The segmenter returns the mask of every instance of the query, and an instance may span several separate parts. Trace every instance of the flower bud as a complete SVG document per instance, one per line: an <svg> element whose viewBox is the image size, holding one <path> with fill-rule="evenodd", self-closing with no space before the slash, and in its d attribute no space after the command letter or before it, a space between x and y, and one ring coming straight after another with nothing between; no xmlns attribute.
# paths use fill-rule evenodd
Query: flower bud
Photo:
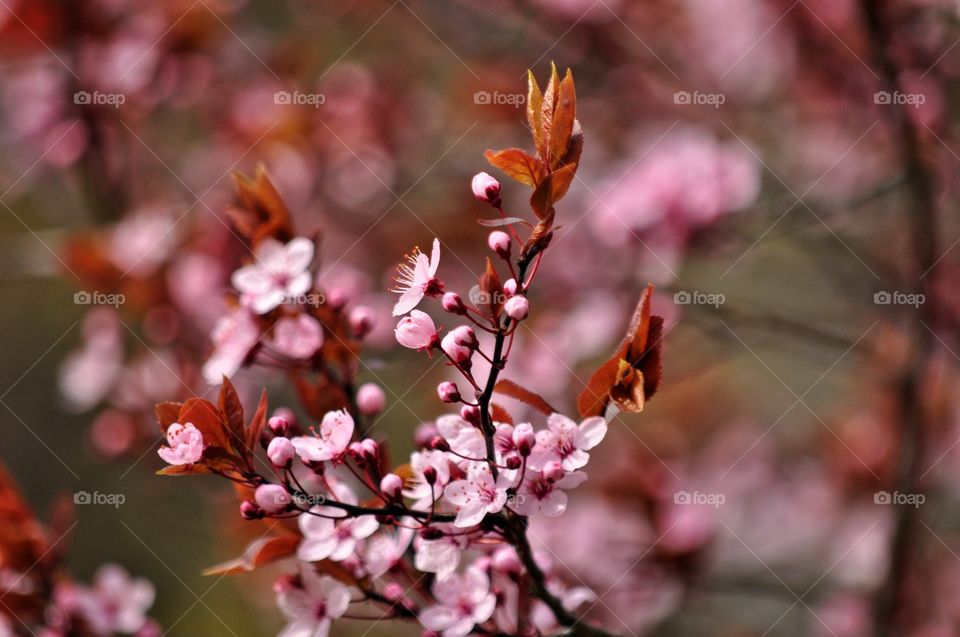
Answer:
<svg viewBox="0 0 960 637"><path fill-rule="evenodd" d="M271 441L267 449L267 455L273 465L280 468L289 468L296 454L295 448L292 442L286 437L278 436Z"/></svg>
<svg viewBox="0 0 960 637"><path fill-rule="evenodd" d="M420 537L425 540L435 540L444 537L444 533L442 530L435 527L424 527L420 532Z"/></svg>
<svg viewBox="0 0 960 637"><path fill-rule="evenodd" d="M522 465L522 459L516 455L512 455L505 459L505 464L508 469L512 470L519 469Z"/></svg>
<svg viewBox="0 0 960 637"><path fill-rule="evenodd" d="M366 383L358 389L356 401L358 409L363 415L370 416L375 416L382 412L384 408L386 399L384 392L380 386L375 383Z"/></svg>
<svg viewBox="0 0 960 637"><path fill-rule="evenodd" d="M519 575L523 567L521 562L514 549L508 546L503 546L494 552L491 559L491 565L493 570L500 573L513 576Z"/></svg>
<svg viewBox="0 0 960 637"><path fill-rule="evenodd" d="M447 440L441 436L435 436L430 442L430 448L436 450L445 452L450 450L450 446Z"/></svg>
<svg viewBox="0 0 960 637"><path fill-rule="evenodd" d="M526 297L517 295L512 297L507 300L504 306L504 310L510 318L516 321L521 321L527 317L529 309L529 303Z"/></svg>
<svg viewBox="0 0 960 637"><path fill-rule="evenodd" d="M525 457L529 456L536 442L536 437L532 426L528 423L521 423L515 427L512 436L513 442L521 456Z"/></svg>
<svg viewBox="0 0 960 637"><path fill-rule="evenodd" d="M290 495L283 486L274 484L264 484L257 487L254 496L257 505L264 511L269 514L275 514L284 511L292 502Z"/></svg>
<svg viewBox="0 0 960 637"><path fill-rule="evenodd" d="M459 315L463 315L466 314L466 308L459 294L455 292L448 292L443 295L441 302L443 309L448 312Z"/></svg>
<svg viewBox="0 0 960 637"><path fill-rule="evenodd" d="M545 464L542 471L544 478L550 482L555 482L563 478L564 472L561 462L554 460Z"/></svg>
<svg viewBox="0 0 960 637"><path fill-rule="evenodd" d="M512 297L516 295L518 286L517 282L513 277L504 282L503 287L502 285L504 294L508 297Z"/></svg>
<svg viewBox="0 0 960 637"><path fill-rule="evenodd" d="M369 307L363 306L356 306L350 313L349 319L352 332L358 338L363 338L372 330L375 324L375 314Z"/></svg>
<svg viewBox="0 0 960 637"><path fill-rule="evenodd" d="M427 484L431 485L435 484L437 479L438 475L436 468L429 465L423 468L422 473L423 477Z"/></svg>
<svg viewBox="0 0 960 637"><path fill-rule="evenodd" d="M347 452L350 457L361 466L365 466L366 462L366 452L361 442L356 441L349 444L347 448Z"/></svg>
<svg viewBox="0 0 960 637"><path fill-rule="evenodd" d="M450 381L445 381L438 384L437 391L438 395L441 401L445 403L455 403L460 401L461 397L457 385Z"/></svg>
<svg viewBox="0 0 960 637"><path fill-rule="evenodd" d="M286 436L290 429L290 422L285 416L279 415L273 415L268 422L268 429L276 436Z"/></svg>
<svg viewBox="0 0 960 637"><path fill-rule="evenodd" d="M481 420L481 416L479 407L475 405L462 405L460 412L460 416L466 421L475 426L479 426Z"/></svg>
<svg viewBox="0 0 960 637"><path fill-rule="evenodd" d="M472 179L471 186L474 196L480 201L488 203L494 206L499 206L500 202L500 183L493 177L485 172L479 172Z"/></svg>
<svg viewBox="0 0 960 637"><path fill-rule="evenodd" d="M377 442L369 437L360 442L364 452L372 462L377 462L379 459L379 446Z"/></svg>
<svg viewBox="0 0 960 637"><path fill-rule="evenodd" d="M432 439L438 435L438 431L434 423L430 422L419 424L414 433L414 439L415 445L419 448L424 448L429 446Z"/></svg>
<svg viewBox="0 0 960 637"><path fill-rule="evenodd" d="M263 518L264 511L253 502L245 499L240 506L240 513L242 518L246 520L253 520Z"/></svg>
<svg viewBox="0 0 960 637"><path fill-rule="evenodd" d="M338 311L345 307L349 301L349 296L345 290L338 288L334 288L327 290L324 300L324 305L333 311Z"/></svg>
<svg viewBox="0 0 960 637"><path fill-rule="evenodd" d="M476 349L478 345L478 339L473 329L470 326L464 325L453 329L450 333L453 337L454 342L462 346L472 349Z"/></svg>
<svg viewBox="0 0 960 637"><path fill-rule="evenodd" d="M389 498L395 500L399 500L400 499L403 486L403 480L397 475L393 473L388 473L380 480L380 489L383 494Z"/></svg>
<svg viewBox="0 0 960 637"><path fill-rule="evenodd" d="M511 250L511 239L508 234L502 231L492 231L488 237L488 247L500 256L504 258L508 258Z"/></svg>
<svg viewBox="0 0 960 637"><path fill-rule="evenodd" d="M404 596L406 591L403 585L396 582L390 582L384 586L383 593L384 597L393 602L399 602Z"/></svg>
<svg viewBox="0 0 960 637"><path fill-rule="evenodd" d="M471 348L458 343L454 332L449 332L443 339L441 343L441 348L446 355L455 363L463 363L471 358L473 351Z"/></svg>

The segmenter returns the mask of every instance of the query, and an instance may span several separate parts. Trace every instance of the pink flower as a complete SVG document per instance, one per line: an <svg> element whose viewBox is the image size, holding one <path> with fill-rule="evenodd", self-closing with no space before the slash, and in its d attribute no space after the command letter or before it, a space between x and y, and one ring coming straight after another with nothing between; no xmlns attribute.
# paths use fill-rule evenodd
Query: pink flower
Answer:
<svg viewBox="0 0 960 637"><path fill-rule="evenodd" d="M440 251L439 239L434 238L431 255L429 259L416 247L412 255L406 256L410 264L402 263L397 267L398 273L396 280L398 286L393 291L401 294L400 298L393 308L393 316L400 316L412 310L418 305L425 295L436 295L443 292L443 284L435 276L439 265Z"/></svg>
<svg viewBox="0 0 960 637"><path fill-rule="evenodd" d="M311 357L320 347L323 343L323 331L319 322L311 316L304 314L300 314L295 317L286 317L279 320L274 329L272 345L277 351L286 356L296 359L305 359Z"/></svg>
<svg viewBox="0 0 960 637"><path fill-rule="evenodd" d="M223 376L231 377L239 370L252 349L257 343L260 337L259 329L246 309L238 309L220 318L217 322L211 334L215 349L203 367L202 373L205 380L212 385L221 384Z"/></svg>
<svg viewBox="0 0 960 637"><path fill-rule="evenodd" d="M292 498L285 487L277 484L262 484L255 489L254 498L256 503L262 510L268 514L276 514L284 511L292 503Z"/></svg>
<svg viewBox="0 0 960 637"><path fill-rule="evenodd" d="M452 403L459 402L461 398L457 385L450 381L444 381L439 384L437 388L437 393L440 400L445 403Z"/></svg>
<svg viewBox="0 0 960 637"><path fill-rule="evenodd" d="M294 239L285 245L272 238L264 239L258 249L255 263L241 268L234 272L231 279L233 284L240 292L249 297L251 309L257 314L265 314L278 306L285 301L307 293L312 286L312 276L307 270L314 256L314 243L303 237Z"/></svg>
<svg viewBox="0 0 960 637"><path fill-rule="evenodd" d="M488 247L499 255L503 257L509 256L511 245L511 239L509 235L502 231L492 231L488 237Z"/></svg>
<svg viewBox="0 0 960 637"><path fill-rule="evenodd" d="M395 330L396 339L401 346L416 350L425 350L438 345L439 341L439 336L433 320L424 312L414 309L409 316L403 318L399 321Z"/></svg>
<svg viewBox="0 0 960 637"><path fill-rule="evenodd" d="M303 567L301 571L300 580L302 587L285 587L278 595L277 605L290 622L277 637L327 637L332 620L339 618L345 613L350 602L349 590L345 585L326 575L321 576L311 567Z"/></svg>
<svg viewBox="0 0 960 637"><path fill-rule="evenodd" d="M487 463L475 462L468 467L468 475L466 479L453 481L447 487L444 493L444 498L457 507L457 515L453 525L462 528L473 526L480 523L486 514L498 512L503 509L507 499L507 488L512 484L512 472L501 471L497 479L493 478Z"/></svg>
<svg viewBox="0 0 960 637"><path fill-rule="evenodd" d="M454 330L445 335L441 342L441 348L446 355L455 363L463 363L470 360L473 353L472 348L457 341L457 334Z"/></svg>
<svg viewBox="0 0 960 637"><path fill-rule="evenodd" d="M458 415L447 415L439 417L436 421L436 427L442 437L447 441L454 452L468 458L484 458L486 454L485 440L481 431Z"/></svg>
<svg viewBox="0 0 960 637"><path fill-rule="evenodd" d="M522 515L531 516L539 512L550 517L559 516L565 511L568 499L564 490L575 488L588 479L586 473L579 471L569 473L559 480L553 481L541 471L528 471L511 506L513 510Z"/></svg>
<svg viewBox="0 0 960 637"><path fill-rule="evenodd" d="M83 617L95 634L102 635L111 635L117 633L133 633L141 629L146 623L147 619L145 613L153 604L155 593L153 585L145 579L133 579L121 566L109 564L98 569L91 588L77 586L73 591L71 605L75 605L74 610Z"/></svg>
<svg viewBox="0 0 960 637"><path fill-rule="evenodd" d="M362 562L368 573L375 578L379 578L403 560L414 535L413 528L398 527L394 532L381 532L364 543L362 554Z"/></svg>
<svg viewBox="0 0 960 637"><path fill-rule="evenodd" d="M319 435L309 436L299 436L291 439L297 453L304 462L326 461L340 457L346 450L352 438L355 424L350 414L345 410L327 412L321 422Z"/></svg>
<svg viewBox="0 0 960 637"><path fill-rule="evenodd" d="M446 578L435 581L432 590L438 604L427 608L421 612L419 617L421 624L429 630L441 632L443 637L465 637L472 632L475 625L487 621L493 614L496 604L496 595L490 591L489 578L480 569L470 568L463 575L453 574Z"/></svg>
<svg viewBox="0 0 960 637"><path fill-rule="evenodd" d="M440 451L429 451L415 452L411 454L411 466L414 476L411 486L404 491L404 496L414 500L413 508L423 510L429 507L433 501L441 496L444 488L450 478L450 462L447 455ZM432 473L432 489L430 482L425 475L425 471Z"/></svg>
<svg viewBox="0 0 960 637"><path fill-rule="evenodd" d="M540 468L553 459L561 461L564 470L573 471L586 465L589 460L589 454L585 452L601 442L607 431L606 421L601 417L593 417L585 419L578 425L570 419L555 412L548 417L548 430L537 432L537 443L531 458L531 467Z"/></svg>
<svg viewBox="0 0 960 637"><path fill-rule="evenodd" d="M510 318L516 321L520 321L526 318L529 312L529 302L525 296L513 296L506 301L504 305L504 310Z"/></svg>
<svg viewBox="0 0 960 637"><path fill-rule="evenodd" d="M469 546L469 539L456 529L445 525L433 525L439 530L449 530L453 532L437 539L427 540L420 540L416 547L414 565L419 571L436 573L439 579L444 579L455 571L460 561L461 552Z"/></svg>
<svg viewBox="0 0 960 637"><path fill-rule="evenodd" d="M204 446L202 434L191 422L184 425L177 423L173 423L167 428L166 438L168 446L162 446L158 451L159 456L170 465L185 465L194 463L200 460L203 453Z"/></svg>
<svg viewBox="0 0 960 637"><path fill-rule="evenodd" d="M335 521L326 517L302 513L297 520L304 538L297 550L297 555L300 560L311 562L327 559L342 561L353 555L359 541L371 536L379 526L375 516L363 516ZM314 507L311 511L325 515L330 512L330 508Z"/></svg>

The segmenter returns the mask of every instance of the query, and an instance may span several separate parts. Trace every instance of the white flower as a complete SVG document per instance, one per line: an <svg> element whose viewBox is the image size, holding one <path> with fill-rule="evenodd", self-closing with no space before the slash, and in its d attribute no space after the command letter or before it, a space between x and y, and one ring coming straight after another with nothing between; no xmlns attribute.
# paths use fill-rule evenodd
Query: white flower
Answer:
<svg viewBox="0 0 960 637"><path fill-rule="evenodd" d="M437 294L443 291L443 285L435 276L439 265L440 251L439 239L434 238L430 259L416 247L412 255L407 256L408 263L402 263L397 267L398 273L396 278L397 286L393 291L401 294L400 298L393 308L393 316L400 316L414 309L426 294Z"/></svg>
<svg viewBox="0 0 960 637"><path fill-rule="evenodd" d="M521 515L530 516L540 512L550 517L555 517L560 515L566 510L568 498L564 490L575 488L587 480L587 474L581 471L575 471L564 475L561 479L554 482L545 477L543 472L528 470L511 508Z"/></svg>
<svg viewBox="0 0 960 637"><path fill-rule="evenodd" d="M469 544L469 539L457 529L444 525L434 525L441 530L450 531L450 533L434 540L425 540L419 539L416 548L414 564L418 571L436 573L439 579L444 579L456 570L460 560L461 553Z"/></svg>
<svg viewBox="0 0 960 637"><path fill-rule="evenodd" d="M359 541L372 535L380 525L374 516L364 516L343 519L337 522L331 519L307 513L299 516L298 523L304 539L300 544L297 551L298 558L307 563L329 558L334 561L341 561L353 555ZM323 507L314 507L310 511L326 515L328 510Z"/></svg>
<svg viewBox="0 0 960 637"><path fill-rule="evenodd" d="M350 593L345 585L330 577L318 575L313 568L306 567L301 569L301 581L304 587L286 590L278 595L278 606L289 621L288 625L280 632L279 637L327 637L332 620L341 617L346 611L350 602Z"/></svg>
<svg viewBox="0 0 960 637"><path fill-rule="evenodd" d="M280 305L285 300L305 294L310 290L312 283L312 276L307 270L314 256L314 243L308 239L300 237L294 239L285 245L272 238L264 239L257 250L257 262L234 271L231 281L238 290L249 298L250 308L257 314L265 314Z"/></svg>
<svg viewBox="0 0 960 637"><path fill-rule="evenodd" d="M355 425L353 417L345 410L326 412L320 426L319 436L299 436L291 439L299 457L305 462L314 462L331 460L340 456L345 452L352 438Z"/></svg>
<svg viewBox="0 0 960 637"><path fill-rule="evenodd" d="M502 471L495 481L487 463L475 462L468 467L468 474L466 479L454 481L447 485L443 498L457 507L457 515L453 525L464 528L479 524L487 513L496 513L503 509L507 499L507 488L512 485L514 472Z"/></svg>

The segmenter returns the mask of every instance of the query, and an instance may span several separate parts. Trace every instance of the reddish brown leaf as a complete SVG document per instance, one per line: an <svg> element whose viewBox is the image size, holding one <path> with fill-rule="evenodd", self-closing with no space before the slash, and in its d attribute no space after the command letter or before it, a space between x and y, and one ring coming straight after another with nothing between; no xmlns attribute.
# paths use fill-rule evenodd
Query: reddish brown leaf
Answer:
<svg viewBox="0 0 960 637"><path fill-rule="evenodd" d="M196 464L180 465L171 465L157 471L155 475L168 476L201 475L212 473L211 469L203 464L197 463Z"/></svg>
<svg viewBox="0 0 960 637"><path fill-rule="evenodd" d="M551 168L556 168L560 166L567 152L573 130L576 112L576 98L572 72L568 69L563 80L559 85L551 123L549 151L550 163Z"/></svg>
<svg viewBox="0 0 960 637"><path fill-rule="evenodd" d="M493 391L514 398L531 406L543 413L549 415L557 411L540 395L519 385L513 381L506 379L502 379L496 383Z"/></svg>
<svg viewBox="0 0 960 637"><path fill-rule="evenodd" d="M163 402L155 405L155 412L158 423L161 429L161 433L165 434L168 427L175 422L177 422L182 404L173 402Z"/></svg>
<svg viewBox="0 0 960 637"><path fill-rule="evenodd" d="M580 416L584 418L594 416L603 416L606 407L610 399L610 393L617 380L620 359L619 352L616 356L605 362L591 377L586 386L577 399L577 406Z"/></svg>
<svg viewBox="0 0 960 637"><path fill-rule="evenodd" d="M534 188L542 179L544 171L543 166L539 159L518 148L510 148L498 151L486 151L485 156L490 164L498 168L512 178Z"/></svg>
<svg viewBox="0 0 960 637"><path fill-rule="evenodd" d="M543 129L543 97L536 79L532 71L528 70L527 118L533 135L534 143L538 153L541 157L545 156L547 152L547 141Z"/></svg>
<svg viewBox="0 0 960 637"><path fill-rule="evenodd" d="M285 242L294 236L289 213L281 197L269 178L264 167L257 165L253 180L238 172L232 173L240 202L240 206L228 208L228 213L239 231L250 240L251 244L255 246L266 237L272 237Z"/></svg>
<svg viewBox="0 0 960 637"><path fill-rule="evenodd" d="M489 257L486 260L486 268L484 274L480 276L479 285L479 289L481 293L481 297L480 302L487 304L492 316L498 317L502 308L502 304L504 295L501 281L499 276L492 263Z"/></svg>
<svg viewBox="0 0 960 637"><path fill-rule="evenodd" d="M202 434L205 445L226 450L232 449L232 445L226 430L223 416L215 405L206 400L198 398L190 398L181 407L177 420L180 424L192 423Z"/></svg>
<svg viewBox="0 0 960 637"><path fill-rule="evenodd" d="M492 418L494 422L503 423L512 425L514 424L514 420L510 413L502 406L496 403L491 403L490 408Z"/></svg>
<svg viewBox="0 0 960 637"><path fill-rule="evenodd" d="M244 420L243 407L235 388L227 377L223 375L223 380L219 397L219 408L225 419L231 439L235 446L242 446L244 438L243 434L244 428Z"/></svg>
<svg viewBox="0 0 960 637"><path fill-rule="evenodd" d="M246 447L251 452L255 449L260 437L267 422L267 412L268 408L267 399L267 393L264 388L261 393L257 408L247 430L246 437Z"/></svg>
<svg viewBox="0 0 960 637"><path fill-rule="evenodd" d="M551 187L550 194L551 204L554 204L565 196L574 178L578 165L577 163L572 163L564 166L553 172L550 176L550 183Z"/></svg>
<svg viewBox="0 0 960 637"><path fill-rule="evenodd" d="M261 538L251 543L239 558L205 569L202 574L209 576L214 575L224 576L253 571L260 567L294 555L300 539L297 535L284 535Z"/></svg>

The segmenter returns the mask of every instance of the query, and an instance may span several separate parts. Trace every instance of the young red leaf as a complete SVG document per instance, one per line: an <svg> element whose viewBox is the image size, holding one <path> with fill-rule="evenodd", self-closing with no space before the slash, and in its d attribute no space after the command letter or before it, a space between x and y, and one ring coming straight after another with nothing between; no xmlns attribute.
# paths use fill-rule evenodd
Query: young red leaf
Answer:
<svg viewBox="0 0 960 637"><path fill-rule="evenodd" d="M490 408L492 418L495 422L513 425L514 423L514 419L504 407L496 403L491 403Z"/></svg>
<svg viewBox="0 0 960 637"><path fill-rule="evenodd" d="M563 80L559 85L551 123L549 151L550 163L551 168L556 168L560 166L567 152L574 126L576 111L576 98L572 72L568 69Z"/></svg>
<svg viewBox="0 0 960 637"><path fill-rule="evenodd" d="M182 406L178 415L177 422L184 424L191 423L202 433L204 445L231 451L233 447L225 425L223 414L213 404L206 400L198 398L190 398Z"/></svg>
<svg viewBox="0 0 960 637"><path fill-rule="evenodd" d="M244 439L243 433L244 429L244 417L242 404L235 388L227 377L223 375L223 380L219 397L219 408L224 416L231 439L235 446L242 446Z"/></svg>
<svg viewBox="0 0 960 637"><path fill-rule="evenodd" d="M497 317L500 313L504 296L502 284L499 276L492 263L489 257L486 260L486 268L484 274L480 276L479 285L479 289L481 293L481 303L486 303L490 311L492 316Z"/></svg>
<svg viewBox="0 0 960 637"><path fill-rule="evenodd" d="M170 402L156 403L154 410L162 433L165 434L168 427L175 422L177 422L182 405L181 403Z"/></svg>
<svg viewBox="0 0 960 637"><path fill-rule="evenodd" d="M300 539L296 534L260 538L249 545L240 557L206 569L202 573L207 576L216 575L220 576L229 575L252 571L260 567L294 555Z"/></svg>
<svg viewBox="0 0 960 637"><path fill-rule="evenodd" d="M498 168L515 180L532 187L536 186L543 177L544 170L543 165L539 159L530 155L521 149L511 148L498 151L486 151L485 156L490 164Z"/></svg>
<svg viewBox="0 0 960 637"><path fill-rule="evenodd" d="M516 383L508 379L502 379L497 382L494 388L495 392L511 397L527 404L541 412L547 415L558 412L543 397L536 393L523 387Z"/></svg>
<svg viewBox="0 0 960 637"><path fill-rule="evenodd" d="M543 96L535 77L532 71L528 70L527 118L531 129L536 150L541 157L545 156L547 152L547 142L543 127Z"/></svg>
<svg viewBox="0 0 960 637"><path fill-rule="evenodd" d="M251 452L255 449L261 435L267 423L267 412L268 408L267 401L267 394L264 388L261 393L257 408L246 431L246 447Z"/></svg>

